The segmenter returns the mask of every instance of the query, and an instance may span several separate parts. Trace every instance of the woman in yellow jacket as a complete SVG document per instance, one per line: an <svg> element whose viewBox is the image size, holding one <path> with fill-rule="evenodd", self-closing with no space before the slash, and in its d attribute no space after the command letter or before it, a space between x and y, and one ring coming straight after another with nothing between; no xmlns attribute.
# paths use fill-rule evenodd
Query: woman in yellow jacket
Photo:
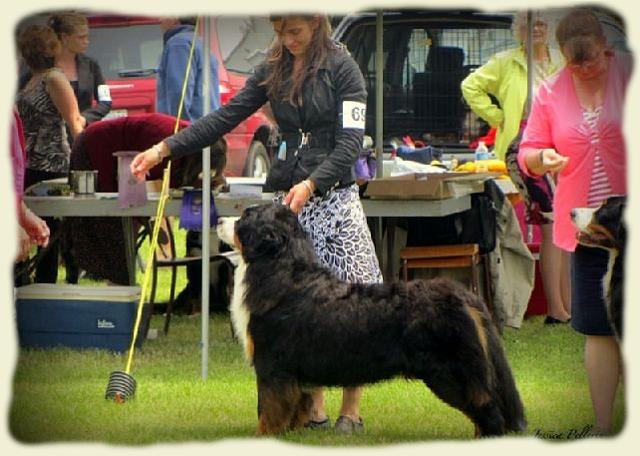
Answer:
<svg viewBox="0 0 640 456"><path fill-rule="evenodd" d="M528 80L527 71L526 39L527 29L526 14L520 13L515 16L513 24L514 35L521 44L518 48L507 50L496 54L485 64L467 76L461 85L463 96L471 109L493 127L498 127L494 151L497 158L504 160L508 146L518 134L525 107ZM559 70L564 64L562 55L558 50L549 48L547 42L548 22L538 15L534 18L533 42L535 70L534 83L536 88L547 77ZM498 100L500 107L493 103L490 94Z"/></svg>
<svg viewBox="0 0 640 456"><path fill-rule="evenodd" d="M552 190L548 182L524 177L519 173L515 159L511 160L506 156L510 145L518 135L525 113L525 105L528 93L527 57L526 53L527 21L526 13L522 12L514 16L513 27L514 36L521 44L518 48L507 50L496 54L485 64L469 75L461 84L462 93L467 103L475 113L497 129L494 152L499 159L506 160L512 178L525 198L527 212L526 223L540 225L542 236L540 251L540 267L548 306L546 324L568 322L570 315L569 260L553 243L552 234ZM534 90L548 77L558 71L565 64L562 55L558 50L550 48L547 43L549 22L537 12L533 18L534 23L533 34ZM489 95L496 97L500 106L493 103Z"/></svg>

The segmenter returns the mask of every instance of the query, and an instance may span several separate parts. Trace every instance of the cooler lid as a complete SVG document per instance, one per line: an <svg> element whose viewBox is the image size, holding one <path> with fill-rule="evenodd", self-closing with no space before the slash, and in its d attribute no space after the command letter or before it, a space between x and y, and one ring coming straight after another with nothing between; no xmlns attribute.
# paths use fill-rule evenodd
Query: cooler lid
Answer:
<svg viewBox="0 0 640 456"><path fill-rule="evenodd" d="M85 286L69 284L30 284L16 289L16 299L57 299L80 300L108 301L113 302L130 302L139 300L141 290L139 286Z"/></svg>

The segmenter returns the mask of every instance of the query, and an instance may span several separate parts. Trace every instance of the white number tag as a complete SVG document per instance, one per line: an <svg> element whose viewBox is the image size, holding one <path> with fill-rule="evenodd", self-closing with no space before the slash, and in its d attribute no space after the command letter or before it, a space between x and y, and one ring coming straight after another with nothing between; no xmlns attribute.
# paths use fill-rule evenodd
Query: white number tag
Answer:
<svg viewBox="0 0 640 456"><path fill-rule="evenodd" d="M366 110L366 104L361 102L351 101L343 101L343 128L351 128L365 130Z"/></svg>
<svg viewBox="0 0 640 456"><path fill-rule="evenodd" d="M100 85L97 87L98 97L98 101L101 102L111 102L112 100L110 95L110 91L108 86L103 84L104 85Z"/></svg>

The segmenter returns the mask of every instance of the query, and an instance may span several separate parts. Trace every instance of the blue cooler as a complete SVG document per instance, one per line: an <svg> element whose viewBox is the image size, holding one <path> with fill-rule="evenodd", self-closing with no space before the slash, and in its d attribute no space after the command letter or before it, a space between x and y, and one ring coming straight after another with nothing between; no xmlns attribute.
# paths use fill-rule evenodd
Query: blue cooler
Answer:
<svg viewBox="0 0 640 456"><path fill-rule="evenodd" d="M95 287L61 284L33 284L16 289L16 318L20 346L25 347L47 348L60 346L74 348L101 348L119 352L128 350L137 313L137 307L140 295L140 287L117 286ZM142 317L136 346L140 347L148 329L143 327L151 307L147 305Z"/></svg>

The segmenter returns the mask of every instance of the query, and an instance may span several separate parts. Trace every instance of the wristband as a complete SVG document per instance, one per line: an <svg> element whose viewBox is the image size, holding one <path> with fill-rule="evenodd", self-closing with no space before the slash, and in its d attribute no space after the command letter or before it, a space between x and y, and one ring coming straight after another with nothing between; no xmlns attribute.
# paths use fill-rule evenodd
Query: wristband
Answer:
<svg viewBox="0 0 640 456"><path fill-rule="evenodd" d="M311 183L307 180L303 180L301 183L306 187L309 192L309 197L313 196L314 192L313 187L312 189Z"/></svg>
<svg viewBox="0 0 640 456"><path fill-rule="evenodd" d="M539 157L540 165L543 166L544 166L544 149L540 149L539 153Z"/></svg>
<svg viewBox="0 0 640 456"><path fill-rule="evenodd" d="M163 158L164 158L161 153L161 148L159 144L157 144L152 147L152 150L154 150L156 155L156 160L158 163L162 162Z"/></svg>

